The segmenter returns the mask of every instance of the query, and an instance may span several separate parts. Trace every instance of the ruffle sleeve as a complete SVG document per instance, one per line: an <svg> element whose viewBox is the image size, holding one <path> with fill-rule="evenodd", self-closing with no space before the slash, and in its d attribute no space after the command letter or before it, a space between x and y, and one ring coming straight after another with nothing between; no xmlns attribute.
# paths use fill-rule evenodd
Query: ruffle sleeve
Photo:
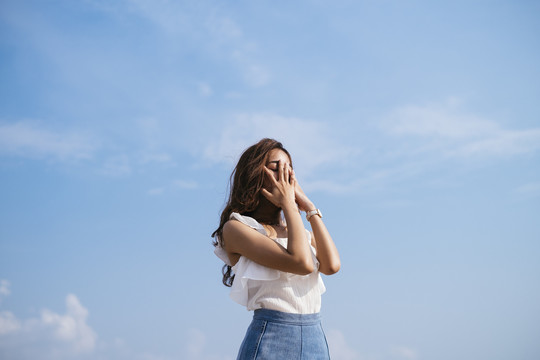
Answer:
<svg viewBox="0 0 540 360"><path fill-rule="evenodd" d="M244 216L234 212L230 215L230 219L234 219L239 221L265 235L267 234L263 226L254 219L250 217ZM226 265L232 266L229 258L226 252L218 241L218 245L214 248L214 254L223 261Z"/></svg>
<svg viewBox="0 0 540 360"><path fill-rule="evenodd" d="M216 247L214 249L214 254L223 261L226 265L231 266L231 264L228 256L226 252L221 246L222 245L218 243Z"/></svg>

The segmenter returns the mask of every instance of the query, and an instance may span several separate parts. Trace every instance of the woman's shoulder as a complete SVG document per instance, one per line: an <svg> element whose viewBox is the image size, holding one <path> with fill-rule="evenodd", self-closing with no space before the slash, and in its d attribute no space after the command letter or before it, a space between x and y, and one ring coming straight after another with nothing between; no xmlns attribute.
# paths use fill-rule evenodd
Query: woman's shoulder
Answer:
<svg viewBox="0 0 540 360"><path fill-rule="evenodd" d="M230 216L228 221L224 225L224 229L225 231L225 226L234 228L238 227L242 228L247 225L249 227L256 230L262 234L266 234L266 231L262 225L253 218L248 216L239 214L240 213L233 212Z"/></svg>
<svg viewBox="0 0 540 360"><path fill-rule="evenodd" d="M235 233L239 231L242 231L247 227L246 224L239 220L231 217L223 226L223 233L224 235L232 233Z"/></svg>
<svg viewBox="0 0 540 360"><path fill-rule="evenodd" d="M231 263L237 263L230 256L241 252L240 250L257 239L260 241L260 237L266 234L264 228L261 226L262 231L257 231L259 230L256 226L252 226L241 217L234 217L232 216L223 226L222 234L223 246L231 259Z"/></svg>

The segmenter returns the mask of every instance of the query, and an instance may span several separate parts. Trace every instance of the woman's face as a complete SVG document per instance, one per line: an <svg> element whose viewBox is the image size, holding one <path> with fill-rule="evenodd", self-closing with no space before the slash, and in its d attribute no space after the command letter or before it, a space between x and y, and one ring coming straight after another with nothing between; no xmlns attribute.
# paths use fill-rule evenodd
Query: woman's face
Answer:
<svg viewBox="0 0 540 360"><path fill-rule="evenodd" d="M288 164L291 169L292 169L291 161L288 155L283 150L279 149L274 149L270 151L266 165L267 168L271 170L273 174L275 179L278 180L279 172L279 167L280 163L283 164Z"/></svg>

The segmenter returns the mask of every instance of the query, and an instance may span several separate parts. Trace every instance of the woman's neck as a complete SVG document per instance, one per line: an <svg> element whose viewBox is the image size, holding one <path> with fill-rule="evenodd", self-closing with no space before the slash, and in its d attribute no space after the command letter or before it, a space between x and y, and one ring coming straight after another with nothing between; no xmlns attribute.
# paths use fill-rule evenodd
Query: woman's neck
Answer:
<svg viewBox="0 0 540 360"><path fill-rule="evenodd" d="M266 198L262 197L259 203L259 205L250 216L254 218L259 222L263 224L276 225L280 224L280 218L281 208L277 207L268 200Z"/></svg>

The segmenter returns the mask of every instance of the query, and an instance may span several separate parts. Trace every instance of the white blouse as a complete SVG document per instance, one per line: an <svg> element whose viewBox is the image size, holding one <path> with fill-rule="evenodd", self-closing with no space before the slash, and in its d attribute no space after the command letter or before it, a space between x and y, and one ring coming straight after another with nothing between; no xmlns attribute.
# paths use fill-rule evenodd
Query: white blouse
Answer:
<svg viewBox="0 0 540 360"><path fill-rule="evenodd" d="M310 244L313 259L316 269L309 275L299 275L269 268L261 265L241 255L239 261L232 267L235 277L229 296L236 302L246 307L249 311L262 308L290 313L307 314L319 312L321 307L321 296L326 290L318 269L319 263L316 257L316 250L311 244L311 233L306 229L306 239ZM229 219L235 219L266 235L264 227L253 218L236 213L232 213ZM230 267L231 263L226 252L219 244L213 252ZM287 248L287 238L272 239Z"/></svg>

